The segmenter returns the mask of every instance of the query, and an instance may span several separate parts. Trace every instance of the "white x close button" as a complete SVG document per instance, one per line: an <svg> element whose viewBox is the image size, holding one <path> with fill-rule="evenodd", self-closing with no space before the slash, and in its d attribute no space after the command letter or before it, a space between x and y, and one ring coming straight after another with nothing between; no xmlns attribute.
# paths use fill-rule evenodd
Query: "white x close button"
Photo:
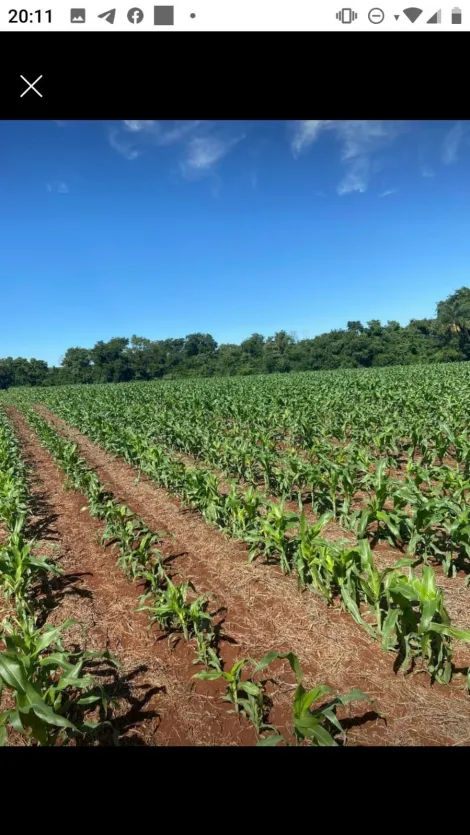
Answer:
<svg viewBox="0 0 470 835"><path fill-rule="evenodd" d="M25 77L21 75L21 78L28 86L20 96L20 99L27 94L32 89L38 96L42 98L43 96L35 86L43 77L41 74L34 82L30 83Z"/></svg>

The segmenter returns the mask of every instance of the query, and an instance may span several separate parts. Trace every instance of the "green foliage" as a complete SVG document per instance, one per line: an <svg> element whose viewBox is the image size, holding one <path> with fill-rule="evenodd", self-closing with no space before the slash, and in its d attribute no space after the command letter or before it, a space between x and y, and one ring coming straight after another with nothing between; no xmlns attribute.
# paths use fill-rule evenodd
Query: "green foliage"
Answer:
<svg viewBox="0 0 470 835"><path fill-rule="evenodd" d="M0 360L0 389L8 387L121 382L181 377L246 375L264 373L282 373L294 371L379 367L401 364L412 365L417 363L450 362L470 359L470 288L462 287L447 299L437 304L437 319L411 320L406 328L391 320L385 325L372 318L365 327L360 321L348 321L345 329L336 329L309 339L300 340L282 330L266 338L256 332L238 345L218 344L210 334L194 333L178 339L152 340L134 335L129 339L125 337L114 337L107 342L100 340L91 348L71 347L66 350L60 367L48 368L45 361L7 358Z"/></svg>
<svg viewBox="0 0 470 835"><path fill-rule="evenodd" d="M40 576L44 576L50 573L58 574L62 573L54 564L45 559L34 556L32 548L34 543L26 540L17 525L4 545L0 545L0 588L3 592L7 603L14 602L16 610L20 613L31 610L28 598L31 592L31 587Z"/></svg>
<svg viewBox="0 0 470 835"><path fill-rule="evenodd" d="M337 708L353 701L372 700L361 691L356 689L335 697L320 706L312 707L326 695L332 692L330 688L324 685L319 685L307 691L303 685L303 674L298 657L293 653L281 653L273 651L267 654L256 666L255 673L263 669L275 659L287 659L296 677L297 687L294 696L292 718L293 731L297 745L306 744L316 746L337 746L335 735L339 732L344 743L346 739L346 734L336 714ZM257 745L271 747L286 741L284 737L276 731L261 740Z"/></svg>
<svg viewBox="0 0 470 835"><path fill-rule="evenodd" d="M141 598L140 610L149 611L151 624L155 622L172 637L176 633L181 631L185 640L196 639L196 663L210 664L213 658L217 658L214 652L215 635L212 628L212 618L207 610L209 595L196 596L192 582L175 584L164 570L163 555L156 546L165 534L151 532L143 521L125 505L115 502L112 495L103 488L97 475L79 455L77 444L68 441L34 410L28 410L27 418L38 434L41 441L50 452L66 474L69 485L85 494L89 502L88 508L91 514L106 522L101 538L101 544L109 544L118 549L117 563L129 578L146 583L147 591ZM131 450L141 450L134 433L131 440ZM208 495L203 483L202 490L205 499Z"/></svg>
<svg viewBox="0 0 470 835"><path fill-rule="evenodd" d="M212 619L207 609L209 599L207 595L196 596L196 591L192 582L174 584L168 575L163 574L161 581L161 586L157 591L153 590L149 595L144 596L140 610L148 611L151 619L151 623L157 622L161 628L171 636L176 632L182 632L184 639L188 640L192 637L196 637L198 642L198 659L204 663L208 663L207 649L213 640L213 635L211 631ZM152 597L150 605L144 605L148 596ZM192 592L194 599L189 599Z"/></svg>
<svg viewBox="0 0 470 835"><path fill-rule="evenodd" d="M463 569L470 576L470 444L466 428L470 414L470 376L466 365L362 372L353 371L244 380L207 381L202 383L134 384L128 387L68 388L41 392L41 401L114 455L120 456L203 515L207 522L250 545L250 557L278 563L284 572L296 572L299 584L321 594L331 606L337 602L386 649L397 652L406 670L420 658L434 679L445 681L451 669L452 635L441 604L436 606L429 629L422 628L424 600L419 597L413 602L390 590L392 581L400 586L421 581L416 566L422 561L426 569L439 560L450 576ZM91 511L106 522L104 540L119 548L118 562L132 579L143 579L156 599L167 588L157 539L128 508L120 507L107 497L95 474L79 459L76 447L57 435L33 410L28 417L51 449L57 444L71 484L87 494ZM368 544L383 538L405 555L390 572L377 570ZM358 542L325 536L325 525L333 519L358 538ZM320 517L315 521L307 520L306 501ZM229 477L229 489L220 487L220 470ZM208 656L201 643L199 657L208 663ZM294 512L287 503L295 498L299 512ZM16 401L27 403L26 391Z"/></svg>
<svg viewBox="0 0 470 835"><path fill-rule="evenodd" d="M6 745L8 728L24 734L26 740L41 746L52 746L64 743L72 737L83 737L94 733L105 724L110 724L107 719L109 700L105 689L93 675L84 669L91 661L95 665L105 661L108 666L117 667L117 662L109 653L67 652L62 642L62 632L74 625L77 621L69 620L56 627L47 626L37 629L33 617L14 623L4 623L3 639L7 650L0 653L0 706L3 690L9 691L14 701L14 707L0 712L0 745ZM87 718L88 713L97 709L102 717L98 720Z"/></svg>
<svg viewBox="0 0 470 835"><path fill-rule="evenodd" d="M61 633L77 622L70 620L57 627L48 625L38 626L37 609L45 615L34 589L38 582L60 572L54 563L34 555L34 541L25 538L30 507L26 468L13 430L5 416L0 412L0 526L6 529L6 536L0 547L0 592L12 611L9 619L4 619L0 627L0 639L5 649L0 655L0 745L7 745L10 729L23 734L27 742L43 746L62 744L73 736L81 738L92 734L104 724L109 724L107 718L109 702L105 689L85 668L91 663L95 665L105 661L113 667L118 663L107 653L71 652L66 650L62 642ZM71 462L76 451L73 446L64 460L68 476L73 482L74 471ZM87 717L88 712L100 711L100 721ZM4 696L7 692L15 707L5 707Z"/></svg>
<svg viewBox="0 0 470 835"><path fill-rule="evenodd" d="M224 671L217 658L213 656L212 665L213 669L203 671L193 676L195 679L208 680L216 680L222 678L226 683L226 692L222 699L229 702L233 707L233 712L242 714L251 721L258 733L268 730L273 729L266 721L267 714L269 710L270 704L265 692L266 681L253 681L252 677L241 678L248 667L254 667L256 662L250 658L244 658L235 662L229 671ZM258 665L255 671L262 668Z"/></svg>

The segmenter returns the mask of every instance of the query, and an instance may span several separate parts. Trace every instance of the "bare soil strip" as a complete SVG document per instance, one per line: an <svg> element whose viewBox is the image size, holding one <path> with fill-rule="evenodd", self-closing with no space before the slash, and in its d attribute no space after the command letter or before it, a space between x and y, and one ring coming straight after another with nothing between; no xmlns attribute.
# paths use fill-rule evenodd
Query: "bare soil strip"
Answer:
<svg viewBox="0 0 470 835"><path fill-rule="evenodd" d="M85 511L86 499L78 492L64 490L63 476L49 453L41 447L36 437L16 409L6 407L21 443L23 454L30 471L30 486L35 514L31 521L31 534L39 537L38 549L44 555L53 548L54 558L65 574L50 584L51 612L47 621L56 624L73 617L87 628L87 649L100 650L107 648L116 655L123 667L119 672L116 694L122 701L115 724L121 735L121 745L254 745L257 738L248 721L229 714L227 706L219 700L224 688L217 682L192 682L191 677L199 669L192 664L194 649L182 641L171 651L165 638L158 640L158 634L149 635L147 614L135 612L140 590L129 583L115 563L114 554L98 544L103 526ZM80 629L67 633L67 639L82 643Z"/></svg>
<svg viewBox="0 0 470 835"><path fill-rule="evenodd" d="M178 571L181 576L192 579L199 591L216 591L219 604L227 607L224 632L239 645L235 656L248 655L258 659L270 650L292 650L298 654L306 674L306 684L326 683L336 692L344 692L352 687L359 687L377 701L378 708L386 723L370 710L360 705L353 709L354 718L346 720L350 743L358 745L467 745L470 741L470 701L460 675L448 686L430 685L428 673L419 673L406 677L393 671L394 655L385 653L347 614L327 607L323 601L309 592L298 592L295 579L283 575L277 567L264 565L259 560L248 566L246 548L207 525L199 515L182 509L178 500L157 487L144 476L136 484L137 470L120 459L115 459L42 406L37 408L61 433L79 444L81 454L115 496L141 517L152 530L166 530L175 536L174 553L178 555ZM292 691L286 688L277 699L283 714L292 696Z"/></svg>

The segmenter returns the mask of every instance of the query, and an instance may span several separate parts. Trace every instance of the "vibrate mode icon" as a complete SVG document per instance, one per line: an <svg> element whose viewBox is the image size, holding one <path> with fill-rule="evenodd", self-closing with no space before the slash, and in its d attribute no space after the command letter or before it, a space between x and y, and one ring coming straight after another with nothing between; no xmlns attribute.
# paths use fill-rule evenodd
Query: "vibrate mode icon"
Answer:
<svg viewBox="0 0 470 835"><path fill-rule="evenodd" d="M350 8L344 8L336 13L336 18L341 21L341 23L345 24L349 24L353 22L353 21L357 19L357 13Z"/></svg>

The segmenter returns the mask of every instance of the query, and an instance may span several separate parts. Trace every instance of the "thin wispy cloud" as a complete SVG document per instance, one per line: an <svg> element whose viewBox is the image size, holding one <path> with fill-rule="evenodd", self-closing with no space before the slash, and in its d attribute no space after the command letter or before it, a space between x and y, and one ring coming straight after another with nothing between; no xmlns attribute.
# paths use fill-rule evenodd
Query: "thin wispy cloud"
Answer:
<svg viewBox="0 0 470 835"><path fill-rule="evenodd" d="M122 134L117 127L111 127L108 133L108 137L110 145L115 151L128 160L135 160L140 154L133 144L122 138Z"/></svg>
<svg viewBox="0 0 470 835"><path fill-rule="evenodd" d="M162 122L155 120L122 120L119 127L113 126L109 132L109 141L112 148L128 160L134 160L146 150L155 146L166 146L183 142L201 123L199 120L188 121Z"/></svg>
<svg viewBox="0 0 470 835"><path fill-rule="evenodd" d="M292 139L291 146L294 157L298 157L303 152L309 148L317 138L320 132L332 124L331 120L300 120L295 124L294 134Z"/></svg>
<svg viewBox="0 0 470 835"><path fill-rule="evenodd" d="M174 145L182 147L179 164L179 174L188 179L194 179L214 173L219 162L241 141L245 138L245 134L228 138L214 133L214 124L198 120L163 121L151 120L123 120L120 124L109 129L109 141L112 148L122 156L132 161L146 151L151 151L161 147ZM218 184L217 191L221 190Z"/></svg>
<svg viewBox="0 0 470 835"><path fill-rule="evenodd" d="M133 133L137 133L149 131L153 131L158 123L154 120L123 120L123 124L125 129Z"/></svg>
<svg viewBox="0 0 470 835"><path fill-rule="evenodd" d="M160 144L171 144L177 142L179 142L184 139L202 124L201 120L196 120L179 123L175 123L174 127L163 132L160 138Z"/></svg>
<svg viewBox="0 0 470 835"><path fill-rule="evenodd" d="M241 141L245 138L244 134L237 137L226 139L210 135L193 137L187 145L185 157L181 164L181 171L186 176L207 174Z"/></svg>
<svg viewBox="0 0 470 835"><path fill-rule="evenodd" d="M381 197L386 197L394 194L397 193L398 189L394 188L393 189L389 189L385 190L378 195Z"/></svg>
<svg viewBox="0 0 470 835"><path fill-rule="evenodd" d="M70 192L69 186L63 181L56 181L54 182L48 182L46 185L46 191L50 193L67 194Z"/></svg>
<svg viewBox="0 0 470 835"><path fill-rule="evenodd" d="M295 158L309 149L323 132L332 131L341 147L340 160L346 167L346 173L337 186L337 192L341 195L353 192L363 193L367 190L375 165L374 158L377 152L394 141L404 130L404 123L388 120L298 120L292 128L291 149Z"/></svg>
<svg viewBox="0 0 470 835"><path fill-rule="evenodd" d="M453 164L457 161L460 148L465 135L468 130L468 126L464 127L459 121L450 130L446 135L444 139L442 151L442 160L445 165Z"/></svg>
<svg viewBox="0 0 470 835"><path fill-rule="evenodd" d="M156 120L123 120L123 126L125 130L135 134L147 135L156 145L167 145L180 142L201 124L201 120L184 121L175 121L172 126L169 122L162 123Z"/></svg>

